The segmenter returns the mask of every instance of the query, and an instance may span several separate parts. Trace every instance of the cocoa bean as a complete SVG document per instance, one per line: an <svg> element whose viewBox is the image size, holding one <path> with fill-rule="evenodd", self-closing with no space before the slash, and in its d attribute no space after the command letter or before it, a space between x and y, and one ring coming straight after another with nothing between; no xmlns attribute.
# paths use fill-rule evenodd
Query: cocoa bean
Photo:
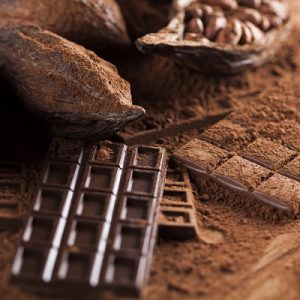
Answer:
<svg viewBox="0 0 300 300"><path fill-rule="evenodd" d="M221 29L226 27L227 23L227 21L225 17L223 16L212 14L208 16L207 17L206 22L205 35L209 40L214 41L218 34Z"/></svg>
<svg viewBox="0 0 300 300"><path fill-rule="evenodd" d="M242 36L242 29L241 22L238 20L234 18L231 18L228 22L227 26L225 28L221 29L216 39L216 42L226 44L236 45L239 44L240 41Z"/></svg>
<svg viewBox="0 0 300 300"><path fill-rule="evenodd" d="M2 74L11 80L20 97L29 110L45 121L52 131L58 135L65 135L77 137L86 137L90 135L107 136L119 129L127 122L141 116L144 112L143 108L132 105L132 102L129 83L120 77L115 66L99 57L94 53L55 34L32 25L0 27L0 67Z"/></svg>
<svg viewBox="0 0 300 300"><path fill-rule="evenodd" d="M203 3L204 3L208 4L212 6L217 6L223 9L224 10L232 10L237 8L238 6L237 1L235 0L199 0Z"/></svg>
<svg viewBox="0 0 300 300"><path fill-rule="evenodd" d="M95 51L102 51L120 46L129 45L129 40L124 20L119 7L115 0L17 0L2 0L0 3L0 26L12 21L37 25L44 29L51 31Z"/></svg>
<svg viewBox="0 0 300 300"><path fill-rule="evenodd" d="M204 4L196 2L195 2L190 5L189 5L185 11L185 20L188 21L192 19L193 18L201 18L206 15L213 13L213 9L211 6Z"/></svg>
<svg viewBox="0 0 300 300"><path fill-rule="evenodd" d="M206 40L204 36L203 35L198 33L199 34L195 33L189 33L189 32L185 34L184 37L185 40L193 41L198 42L205 40Z"/></svg>
<svg viewBox="0 0 300 300"><path fill-rule="evenodd" d="M248 27L250 30L252 35L253 41L258 41L262 39L264 34L263 33L259 28L252 23L250 22L245 22L245 23Z"/></svg>
<svg viewBox="0 0 300 300"><path fill-rule="evenodd" d="M241 22L242 34L240 41L241 46L242 45L249 44L252 42L253 38L252 33L250 29L245 23Z"/></svg>
<svg viewBox="0 0 300 300"><path fill-rule="evenodd" d="M203 33L204 27L202 22L200 18L194 18L190 20L186 26L186 32L193 33Z"/></svg>
<svg viewBox="0 0 300 300"><path fill-rule="evenodd" d="M261 23L259 27L264 31L267 32L271 27L271 23L268 17L263 15L262 18L262 19Z"/></svg>
<svg viewBox="0 0 300 300"><path fill-rule="evenodd" d="M284 22L283 19L279 18L281 17L275 16L269 16L270 28L276 28L280 27L283 23Z"/></svg>
<svg viewBox="0 0 300 300"><path fill-rule="evenodd" d="M260 11L265 14L268 15L276 16L282 19L283 20L287 20L288 16L288 9L287 5L283 2L275 0L264 0L262 6L260 7Z"/></svg>
<svg viewBox="0 0 300 300"><path fill-rule="evenodd" d="M257 10L250 8L240 8L235 11L234 12L232 15L239 19L239 20L243 22L248 21L258 26L261 24L262 20L262 15Z"/></svg>
<svg viewBox="0 0 300 300"><path fill-rule="evenodd" d="M258 8L261 6L262 2L262 0L238 0L238 4L244 6L257 9Z"/></svg>

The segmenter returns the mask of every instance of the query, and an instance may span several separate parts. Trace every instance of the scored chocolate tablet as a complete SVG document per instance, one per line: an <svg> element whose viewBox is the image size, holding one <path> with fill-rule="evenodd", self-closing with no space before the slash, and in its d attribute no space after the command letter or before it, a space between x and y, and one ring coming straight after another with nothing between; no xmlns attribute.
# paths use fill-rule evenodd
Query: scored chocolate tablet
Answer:
<svg viewBox="0 0 300 300"><path fill-rule="evenodd" d="M35 195L32 208L25 225L19 247L13 263L11 281L30 289L46 292L76 295L81 294L94 293L98 296L107 291L124 296L140 296L149 275L153 250L155 244L160 198L161 200L165 174L165 163L166 157L164 149L144 146L127 148L127 145L102 142L87 147L75 141L55 139L51 145L44 166L40 182Z"/></svg>
<svg viewBox="0 0 300 300"><path fill-rule="evenodd" d="M199 139L193 140L174 153L174 159L189 168L201 193L209 195L212 199L223 200L235 206L242 205L251 213L256 213L271 219L287 216L291 218L299 214L300 206L300 182L298 166L300 157L298 152L290 149L280 143L264 138L254 138L241 128L230 125L230 131L224 129L232 122L223 120L202 134ZM225 130L228 135L222 135Z"/></svg>

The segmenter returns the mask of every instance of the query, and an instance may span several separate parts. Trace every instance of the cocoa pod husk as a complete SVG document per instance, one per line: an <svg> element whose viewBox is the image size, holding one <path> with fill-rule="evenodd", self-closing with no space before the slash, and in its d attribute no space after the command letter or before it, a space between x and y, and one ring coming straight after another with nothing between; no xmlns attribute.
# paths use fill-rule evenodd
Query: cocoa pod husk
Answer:
<svg viewBox="0 0 300 300"><path fill-rule="evenodd" d="M239 44L219 43L215 41L216 36L206 36L209 15L201 18L204 24L204 38L194 36L186 39L187 33L185 30L185 9L190 7L191 3L212 4L212 1L202 1L185 0L187 1L174 0L173 5L174 14L168 25L157 32L148 34L136 41L136 44L139 50L145 53L157 54L172 57L179 64L188 68L191 68L201 73L216 75L226 75L237 74L259 66L270 60L285 42L291 31L292 25L289 15L282 21L281 25L277 26L276 14L266 14L259 11L260 7L267 2L278 0L245 1L239 0L237 3L245 8L249 7L256 8L262 16L260 24L255 25L247 20L242 26L242 35ZM213 14L217 14L223 16L227 19L233 16L234 10L224 10L213 7L214 11ZM274 24L270 24L271 16L274 17Z"/></svg>
<svg viewBox="0 0 300 300"><path fill-rule="evenodd" d="M81 137L85 138L90 136L105 137L110 135L121 128L129 121L136 119L144 113L144 108L132 105L132 102L129 83L120 77L115 66L99 57L93 52L88 50L55 34L32 25L8 25L0 29L0 70L3 76L10 79L21 100L29 110L45 122L52 132L58 135L72 137Z"/></svg>
<svg viewBox="0 0 300 300"><path fill-rule="evenodd" d="M32 24L53 32L58 34L87 48L99 52L103 52L120 47L128 46L130 43L126 28L125 22L119 7L115 0L2 0L0 3L0 27L8 23Z"/></svg>

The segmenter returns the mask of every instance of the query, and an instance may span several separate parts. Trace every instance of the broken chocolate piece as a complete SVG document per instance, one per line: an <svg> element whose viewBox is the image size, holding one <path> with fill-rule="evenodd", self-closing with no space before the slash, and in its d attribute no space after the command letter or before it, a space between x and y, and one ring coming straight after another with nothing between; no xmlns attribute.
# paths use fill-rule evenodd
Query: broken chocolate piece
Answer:
<svg viewBox="0 0 300 300"><path fill-rule="evenodd" d="M156 54L173 57L178 63L203 73L222 75L223 74L236 74L261 65L270 59L282 45L290 33L291 25L288 9L284 1L271 1L267 3L259 1L237 1L233 0L199 1L185 1L175 0L173 6L173 17L167 26L156 33L150 33L138 39L136 43L139 50L146 53ZM203 27L204 39L199 29L195 34L195 22L191 25L191 16L202 21ZM212 12L205 14L202 9L203 3L211 5Z"/></svg>
<svg viewBox="0 0 300 300"><path fill-rule="evenodd" d="M175 169L168 169L163 196L160 206L159 227L158 237L165 239L173 239L177 240L188 239L195 239L198 235L198 227L196 218L195 201L187 170L182 167L176 166Z"/></svg>
<svg viewBox="0 0 300 300"><path fill-rule="evenodd" d="M223 200L234 205L242 204L244 206L249 208L252 214L255 210L267 218L287 216L291 218L299 214L300 191L300 183L296 173L293 164L297 165L299 154L275 142L259 138L238 151L233 156L227 155L220 156L220 154L226 150L216 146L200 140L196 140L188 144L174 154L175 160L183 164L190 169L201 192L209 195L213 198ZM237 133L241 131L237 128ZM219 147L223 147L222 142Z"/></svg>
<svg viewBox="0 0 300 300"><path fill-rule="evenodd" d="M104 136L110 135L122 127L129 121L135 119L143 114L144 110L140 107L132 105L130 90L129 84L119 76L115 67L108 62L98 57L93 53L54 34L34 26L9 26L0 29L0 67L5 76L11 79L22 100L29 109L46 123L50 129L58 135L65 135L77 137L86 137L91 135ZM39 60L43 60L43 64L38 64Z"/></svg>
<svg viewBox="0 0 300 300"><path fill-rule="evenodd" d="M44 29L48 30L84 46L95 51L111 50L111 48L120 46L129 45L129 41L124 20L117 3L113 0L102 0L96 2L92 0L70 0L66 1L56 0L40 0L37 2L33 0L22 0L18 1L1 1L0 4L1 25L11 22L17 22L21 24L30 24L39 26Z"/></svg>
<svg viewBox="0 0 300 300"><path fill-rule="evenodd" d="M156 236L159 207L165 175L165 154L163 149L143 146L128 148L124 145L102 142L83 150L83 145L74 141L54 140L49 151L41 179L41 183L36 194L32 210L27 220L26 224L13 266L11 280L29 289L74 295L79 293L100 295L107 291L124 296L139 296L149 274ZM69 158L66 152L71 152Z"/></svg>

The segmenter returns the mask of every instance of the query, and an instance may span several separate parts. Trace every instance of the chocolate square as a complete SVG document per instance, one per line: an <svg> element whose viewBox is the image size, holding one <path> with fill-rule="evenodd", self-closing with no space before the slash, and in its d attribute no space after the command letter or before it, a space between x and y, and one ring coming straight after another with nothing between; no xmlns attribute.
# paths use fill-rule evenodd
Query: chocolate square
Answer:
<svg viewBox="0 0 300 300"><path fill-rule="evenodd" d="M291 150L276 142L269 140L259 138L250 144L244 149L242 150L241 155L245 158L265 167L272 169L272 170L276 170L280 168L296 154L296 152Z"/></svg>

